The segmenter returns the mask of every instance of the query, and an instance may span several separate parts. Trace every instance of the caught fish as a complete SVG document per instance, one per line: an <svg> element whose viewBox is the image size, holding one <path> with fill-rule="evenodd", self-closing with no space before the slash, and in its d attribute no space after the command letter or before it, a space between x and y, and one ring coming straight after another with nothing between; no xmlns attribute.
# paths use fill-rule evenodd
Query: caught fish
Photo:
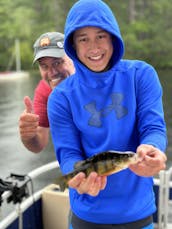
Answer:
<svg viewBox="0 0 172 229"><path fill-rule="evenodd" d="M136 153L130 151L122 152L110 150L111 151L106 151L95 155L82 161L77 162L74 167L73 171L67 174L60 176L57 178L55 183L59 184L62 191L68 186L68 181L80 172L84 172L87 176L92 172L94 171L98 173L98 175L103 176L107 176L118 172L127 168L132 164L137 163L138 159L138 157Z"/></svg>

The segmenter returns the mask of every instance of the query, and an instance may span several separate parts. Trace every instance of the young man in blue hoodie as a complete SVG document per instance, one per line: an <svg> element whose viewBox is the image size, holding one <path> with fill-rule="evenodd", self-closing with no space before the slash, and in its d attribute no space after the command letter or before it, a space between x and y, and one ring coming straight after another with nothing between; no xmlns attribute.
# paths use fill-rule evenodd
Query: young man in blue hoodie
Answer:
<svg viewBox="0 0 172 229"><path fill-rule="evenodd" d="M75 163L90 157L100 152L111 150L124 151L133 151L137 153L140 161L124 170L109 176L99 176L96 172L92 172L88 177L82 172L69 181L70 193L70 201L72 212L72 225L74 229L99 229L112 228L147 229L153 228L152 215L156 210L153 188L153 176L165 167L166 157L164 153L167 144L165 123L162 102L162 89L156 72L153 67L142 61L122 59L124 52L124 45L116 19L109 7L102 0L81 0L76 2L69 12L65 27L65 51L74 63L76 72L53 90L48 102L48 114L51 132L57 158L64 174L72 171Z"/></svg>

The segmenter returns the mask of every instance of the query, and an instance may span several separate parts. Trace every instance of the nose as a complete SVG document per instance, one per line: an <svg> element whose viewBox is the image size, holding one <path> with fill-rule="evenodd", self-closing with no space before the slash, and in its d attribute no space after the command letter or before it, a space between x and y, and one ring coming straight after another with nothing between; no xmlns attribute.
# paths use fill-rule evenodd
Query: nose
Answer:
<svg viewBox="0 0 172 229"><path fill-rule="evenodd" d="M57 69L52 66L50 68L49 66L48 72L48 76L51 77L57 74L58 73L58 69Z"/></svg>
<svg viewBox="0 0 172 229"><path fill-rule="evenodd" d="M89 42L89 47L90 51L92 51L96 53L98 50L98 45L96 41L94 40Z"/></svg>

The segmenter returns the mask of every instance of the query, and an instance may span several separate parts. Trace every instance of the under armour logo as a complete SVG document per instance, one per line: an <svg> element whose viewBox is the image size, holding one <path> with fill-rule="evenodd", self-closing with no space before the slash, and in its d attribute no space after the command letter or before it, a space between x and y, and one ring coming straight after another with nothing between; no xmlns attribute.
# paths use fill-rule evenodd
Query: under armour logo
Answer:
<svg viewBox="0 0 172 229"><path fill-rule="evenodd" d="M105 108L98 111L97 112L96 106L96 102L94 101L84 106L86 110L90 113L91 113L91 116L88 122L89 125L97 127L100 127L102 123L101 120L102 117L106 117L107 116L113 111L115 112L117 120L118 119L120 119L126 115L127 115L128 111L125 107L121 105L121 103L123 99L123 95L119 93L115 93L111 95L112 103L113 104L111 104Z"/></svg>

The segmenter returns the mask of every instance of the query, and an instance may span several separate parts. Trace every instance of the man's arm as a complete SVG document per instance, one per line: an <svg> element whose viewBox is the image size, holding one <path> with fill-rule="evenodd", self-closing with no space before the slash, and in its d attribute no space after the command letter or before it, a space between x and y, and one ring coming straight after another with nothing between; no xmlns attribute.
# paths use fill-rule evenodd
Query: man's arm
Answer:
<svg viewBox="0 0 172 229"><path fill-rule="evenodd" d="M25 109L23 113L20 115L19 122L19 131L21 139L25 147L29 150L35 153L38 153L44 149L48 143L49 137L49 128L40 127L39 124L39 116L33 113L33 107L31 99L29 97L25 97L24 100L25 105Z"/></svg>
<svg viewBox="0 0 172 229"><path fill-rule="evenodd" d="M33 138L27 137L23 137L23 136L20 131L20 135L22 142L27 149L35 153L39 153L40 152L47 146L49 138L49 128L39 127L39 125L36 131L35 136L31 137Z"/></svg>

